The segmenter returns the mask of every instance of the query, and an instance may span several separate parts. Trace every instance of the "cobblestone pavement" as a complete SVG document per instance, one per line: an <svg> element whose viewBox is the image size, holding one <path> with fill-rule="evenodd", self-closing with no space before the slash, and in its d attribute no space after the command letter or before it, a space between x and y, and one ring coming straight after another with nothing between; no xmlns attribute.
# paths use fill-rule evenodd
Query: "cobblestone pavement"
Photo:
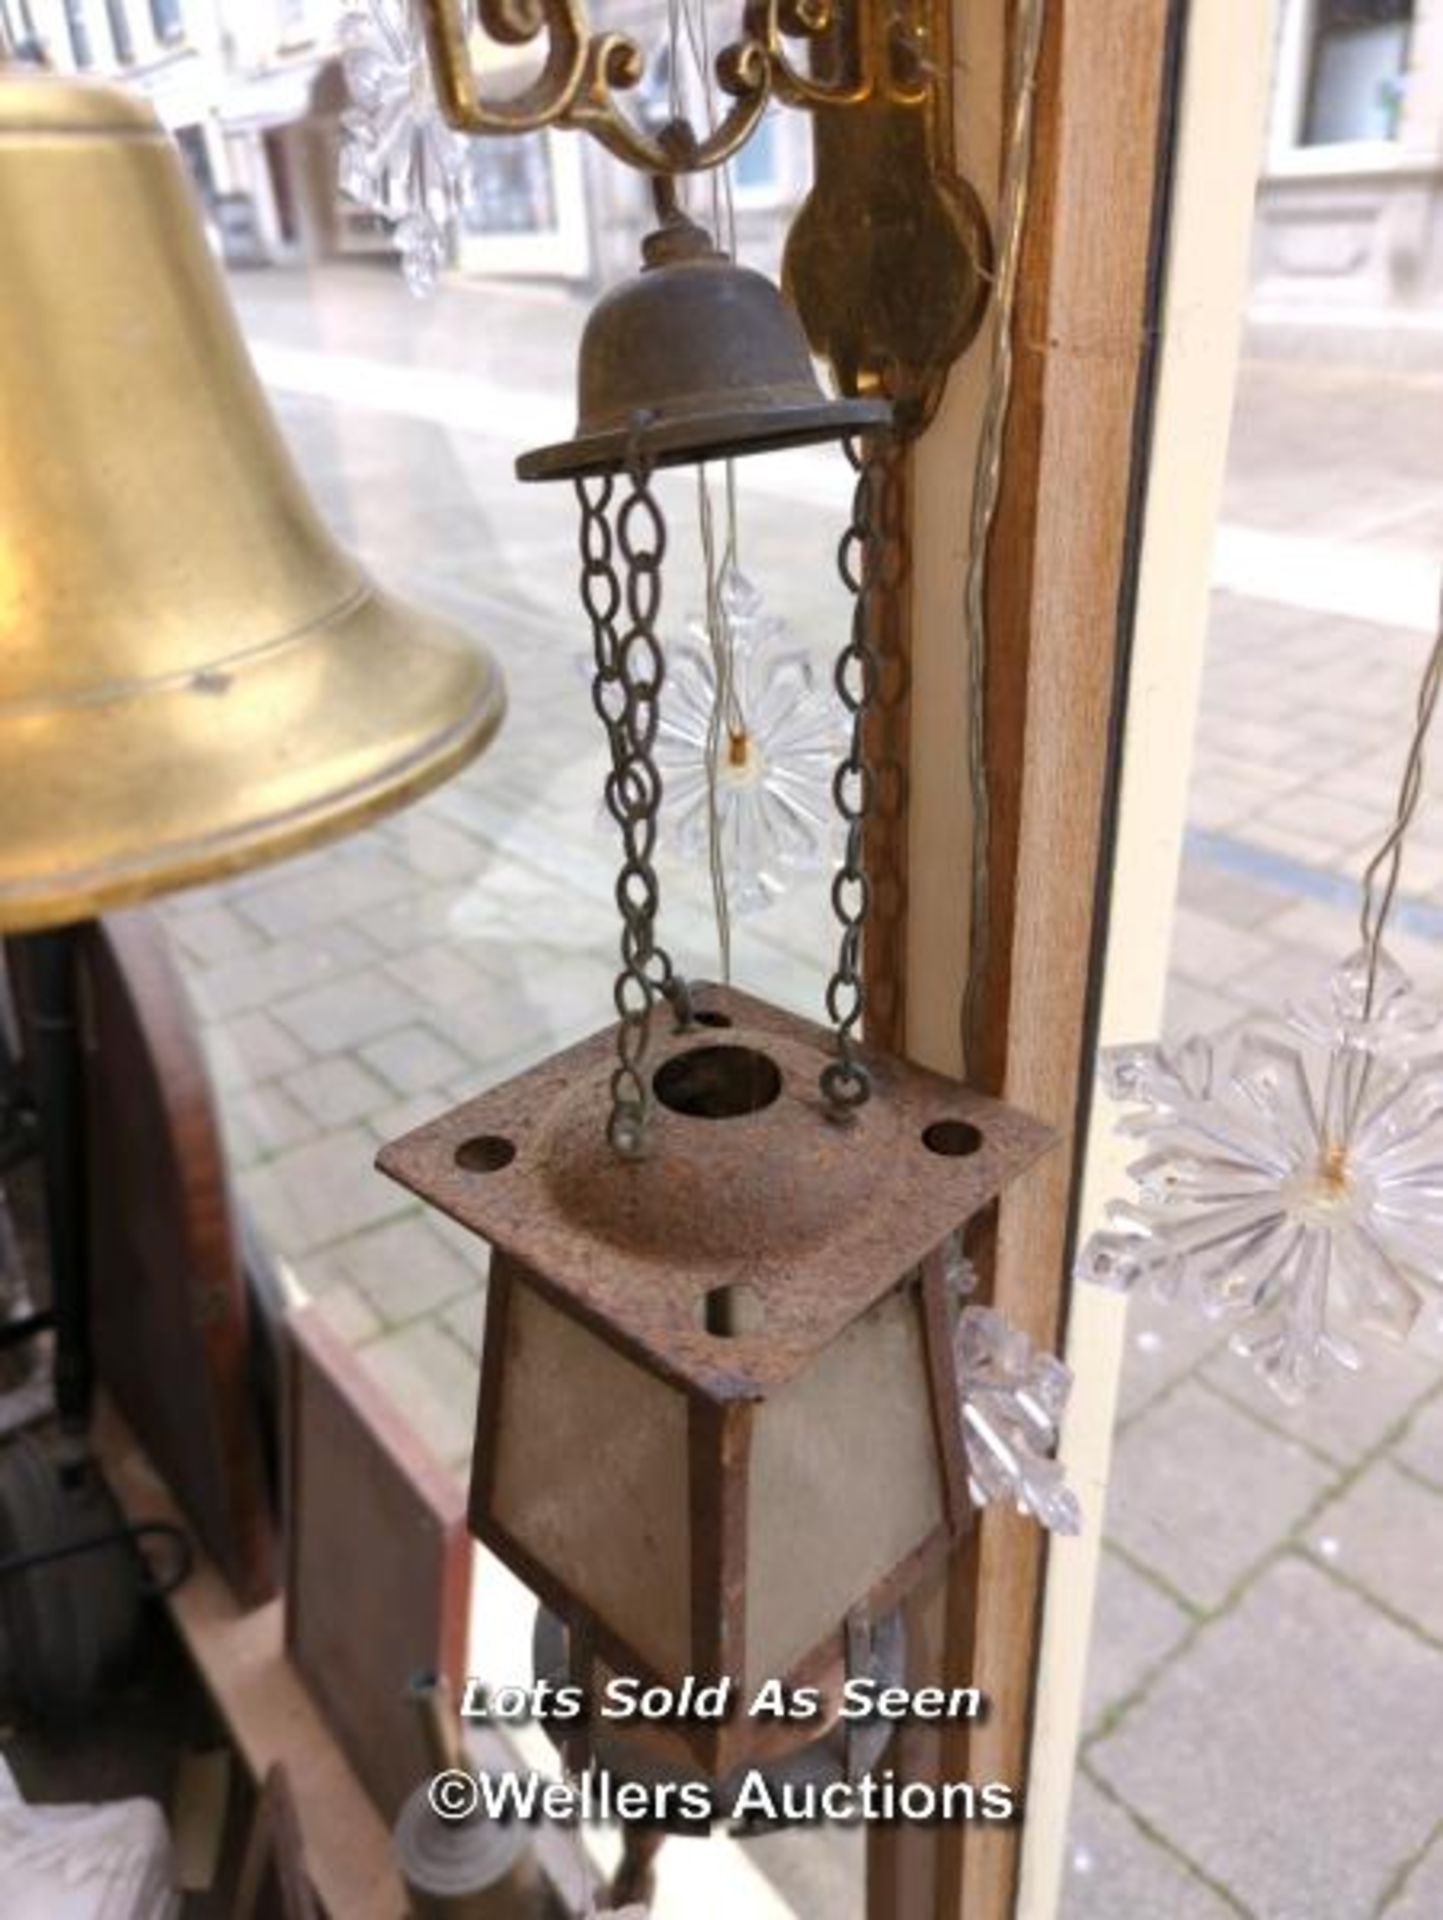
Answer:
<svg viewBox="0 0 1443 1920"><path fill-rule="evenodd" d="M578 676L570 492L513 485L511 456L570 423L558 369L568 367L582 312L564 295L459 288L418 309L389 277L354 269L237 280L244 323L302 466L331 522L388 584L451 613L499 654L512 687L512 715L489 756L421 806L320 854L175 900L165 909L204 1025L241 1192L299 1278L449 1465L463 1466L472 1424L484 1281L479 1249L370 1171L376 1144L601 1023L614 955L611 849L596 820L602 750ZM1431 1762L1443 1718L1443 1372L1433 1354L1404 1353L1293 1418L1263 1399L1217 1339L1133 1306L1065 1908L1076 1919L1189 1920L1240 1913L1290 1920L1443 1913L1443 1787ZM1325 972L1353 944L1353 881L1391 808L1443 539L1443 376L1252 359L1241 379L1177 923L1167 1027L1174 1033L1233 1022ZM830 571L835 514L775 512L780 499L844 502L845 478L812 458L780 467L744 504L745 562L808 645L835 631L844 608ZM817 1006L828 956L821 880L738 931L738 978L803 1010ZM1395 951L1422 981L1443 990L1443 803L1416 835ZM857 1913L852 1839L826 1853L804 1838L768 1868L800 1914ZM714 945L704 876L673 860L664 874L672 949L703 974ZM696 604L694 573L670 605Z"/></svg>

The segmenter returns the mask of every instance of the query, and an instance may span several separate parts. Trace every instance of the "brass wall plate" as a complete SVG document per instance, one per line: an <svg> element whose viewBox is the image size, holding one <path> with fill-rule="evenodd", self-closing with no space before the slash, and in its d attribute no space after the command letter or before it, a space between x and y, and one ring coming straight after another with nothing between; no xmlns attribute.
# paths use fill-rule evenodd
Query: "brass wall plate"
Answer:
<svg viewBox="0 0 1443 1920"><path fill-rule="evenodd" d="M949 369L978 333L986 309L992 268L991 238L984 210L972 187L951 172L934 118L948 110L943 88L919 107L875 101L841 112L818 110L814 115L814 183L789 232L783 263L783 288L798 311L813 350L829 362L843 394L883 394L894 403L902 431L919 432L937 405Z"/></svg>

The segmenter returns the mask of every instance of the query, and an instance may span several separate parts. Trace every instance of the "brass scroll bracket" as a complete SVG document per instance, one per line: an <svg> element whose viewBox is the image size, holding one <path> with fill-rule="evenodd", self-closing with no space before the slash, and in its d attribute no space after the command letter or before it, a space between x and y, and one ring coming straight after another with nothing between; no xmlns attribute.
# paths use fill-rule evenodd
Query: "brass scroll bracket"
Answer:
<svg viewBox="0 0 1443 1920"><path fill-rule="evenodd" d="M752 134L770 103L832 112L882 100L915 105L927 99L933 83L905 21L896 17L893 0L741 0L737 37L724 44L715 62L716 87L725 106L718 123L685 154L663 144L621 103L641 85L647 58L638 42L623 32L594 30L588 0L418 0L443 117L459 132L503 136L553 126L584 130L621 161L652 174L706 170L734 156ZM487 42L500 47L532 47L540 54L540 71L516 94L496 98L482 90ZM826 78L792 54L825 41L836 49Z"/></svg>

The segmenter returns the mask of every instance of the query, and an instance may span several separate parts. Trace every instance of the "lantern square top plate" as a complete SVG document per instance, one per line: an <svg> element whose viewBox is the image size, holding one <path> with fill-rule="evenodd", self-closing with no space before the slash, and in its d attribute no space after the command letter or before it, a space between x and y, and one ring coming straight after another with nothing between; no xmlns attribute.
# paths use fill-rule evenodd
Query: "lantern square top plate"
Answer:
<svg viewBox="0 0 1443 1920"><path fill-rule="evenodd" d="M760 1398L776 1390L1041 1155L1056 1137L1042 1122L889 1055L862 1050L873 1077L873 1098L847 1122L830 1117L817 1080L835 1045L824 1028L733 990L693 985L699 1024L679 1033L659 1002L647 1066L655 1096L648 1154L642 1160L622 1160L605 1139L617 1032L612 1026L382 1148L382 1171L526 1266L538 1287L667 1377L711 1399Z"/></svg>

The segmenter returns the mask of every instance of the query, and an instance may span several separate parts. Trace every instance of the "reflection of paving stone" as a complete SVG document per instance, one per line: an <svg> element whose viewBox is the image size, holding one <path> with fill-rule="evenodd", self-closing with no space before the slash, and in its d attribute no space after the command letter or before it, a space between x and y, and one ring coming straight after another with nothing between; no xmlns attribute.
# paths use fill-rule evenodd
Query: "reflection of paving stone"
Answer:
<svg viewBox="0 0 1443 1920"><path fill-rule="evenodd" d="M304 1250L308 1243L288 1187L280 1178L272 1165L264 1163L240 1169L235 1175L235 1185L241 1205L247 1210L258 1234L276 1252L293 1259Z"/></svg>
<svg viewBox="0 0 1443 1920"><path fill-rule="evenodd" d="M356 1059L344 1055L313 1062L285 1080L285 1092L321 1127L336 1128L375 1112L390 1100L390 1089Z"/></svg>
<svg viewBox="0 0 1443 1920"><path fill-rule="evenodd" d="M1292 902L1294 896L1284 889L1237 875L1194 859L1184 861L1179 886L1179 900L1199 911L1242 928L1255 929Z"/></svg>
<svg viewBox="0 0 1443 1920"><path fill-rule="evenodd" d="M1118 1804L1097 1789L1081 1772L1074 1781L1064 1878L1059 1909L1060 1920L1223 1920L1237 1911L1181 1860L1148 1837Z"/></svg>
<svg viewBox="0 0 1443 1920"><path fill-rule="evenodd" d="M421 1010L412 995L376 967L309 990L276 1004L272 1010L276 1019L314 1054L348 1051L380 1037L414 1020Z"/></svg>
<svg viewBox="0 0 1443 1920"><path fill-rule="evenodd" d="M362 1049L362 1057L370 1068L384 1077L398 1095L408 1096L436 1087L454 1077L464 1064L462 1056L427 1026L418 1024L394 1032Z"/></svg>
<svg viewBox="0 0 1443 1920"><path fill-rule="evenodd" d="M362 833L343 846L329 851L325 860L313 862L310 870L297 875L291 869L263 885L250 887L241 898L240 911L264 933L277 940L343 919L408 891L414 885L405 867Z"/></svg>
<svg viewBox="0 0 1443 1920"><path fill-rule="evenodd" d="M1305 1562L1289 1556L1267 1570L1231 1612L1204 1628L1112 1735L1091 1747L1088 1764L1148 1822L1252 1911L1271 1920L1352 1920L1370 1914L1400 1868L1421 1849L1439 1817L1436 1771L1429 1763L1443 1719L1443 1655ZM1262 1471L1236 1492L1251 1498L1264 1478Z"/></svg>
<svg viewBox="0 0 1443 1920"><path fill-rule="evenodd" d="M442 1315L444 1322L453 1335L474 1358L479 1359L482 1346L485 1315L485 1292L478 1286L475 1290L446 1308Z"/></svg>
<svg viewBox="0 0 1443 1920"><path fill-rule="evenodd" d="M258 951L263 945L262 935L246 924L234 910L207 892L200 897L199 904L177 902L163 910L171 934L181 943L186 961L202 967L233 962L240 956Z"/></svg>
<svg viewBox="0 0 1443 1920"><path fill-rule="evenodd" d="M304 1047L264 1012L252 1012L234 1019L218 1022L201 1030L210 1072L221 1094L299 1068L307 1058Z"/></svg>
<svg viewBox="0 0 1443 1920"><path fill-rule="evenodd" d="M1107 1513L1107 1532L1135 1558L1199 1607L1215 1608L1291 1529L1330 1482L1329 1472L1294 1443L1281 1439L1204 1389L1187 1382L1151 1406L1124 1432L1117 1447Z"/></svg>
<svg viewBox="0 0 1443 1920"><path fill-rule="evenodd" d="M1175 1046L1200 1033L1215 1034L1233 1027L1248 1010L1241 1002L1199 986L1177 975L1170 980L1167 990L1161 1036L1164 1046Z"/></svg>
<svg viewBox="0 0 1443 1920"><path fill-rule="evenodd" d="M1175 912L1170 973L1212 988L1224 985L1235 975L1249 971L1271 952L1266 938L1207 913L1181 906Z"/></svg>
<svg viewBox="0 0 1443 1920"><path fill-rule="evenodd" d="M1246 1361L1224 1351L1206 1366L1202 1377L1216 1390L1287 1435L1346 1467L1375 1450L1418 1402L1438 1385L1438 1363L1421 1354L1374 1339L1364 1348L1365 1368L1355 1375L1331 1369L1315 1394L1298 1409L1285 1405Z"/></svg>
<svg viewBox="0 0 1443 1920"><path fill-rule="evenodd" d="M480 844L474 835L426 810L411 809L392 822L391 838L394 850L409 872L421 874L432 880L461 880L473 878L484 855Z"/></svg>
<svg viewBox="0 0 1443 1920"><path fill-rule="evenodd" d="M433 1323L425 1320L372 1341L360 1350L363 1364L415 1427L419 1435L444 1465L459 1467L470 1459L478 1385L476 1366L457 1341Z"/></svg>
<svg viewBox="0 0 1443 1920"><path fill-rule="evenodd" d="M449 1106L457 1103L447 1090L434 1090L384 1108L368 1117L367 1128L379 1146L434 1120Z"/></svg>
<svg viewBox="0 0 1443 1920"><path fill-rule="evenodd" d="M353 927L339 924L311 930L305 937L266 946L257 952L248 943L232 955L217 960L192 978L203 1010L209 1017L218 1018L267 1006L278 999L342 976L368 963L374 952L373 944Z"/></svg>
<svg viewBox="0 0 1443 1920"><path fill-rule="evenodd" d="M1394 1611L1443 1641L1443 1583L1438 1576L1443 1564L1443 1494L1424 1486L1385 1461L1376 1462L1337 1501L1326 1507L1309 1526L1306 1544L1321 1561Z"/></svg>
<svg viewBox="0 0 1443 1920"><path fill-rule="evenodd" d="M1222 1328L1195 1312L1182 1311L1142 1290L1129 1299L1117 1414L1120 1421L1127 1422L1184 1374L1200 1366L1225 1338Z"/></svg>
<svg viewBox="0 0 1443 1920"><path fill-rule="evenodd" d="M346 1241L337 1254L348 1276L387 1324L398 1325L431 1313L461 1295L479 1291L480 1277L474 1264L468 1265L434 1232L426 1216L409 1214Z"/></svg>
<svg viewBox="0 0 1443 1920"><path fill-rule="evenodd" d="M1132 1696L1190 1631L1193 1623L1181 1608L1119 1557L1103 1549L1089 1652L1083 1729L1094 1730L1105 1717Z"/></svg>
<svg viewBox="0 0 1443 1920"><path fill-rule="evenodd" d="M1395 1456L1414 1471L1443 1487L1443 1393L1416 1412L1393 1449Z"/></svg>
<svg viewBox="0 0 1443 1920"><path fill-rule="evenodd" d="M268 1084L256 1087L237 1085L225 1098L223 1117L232 1167L246 1166L258 1159L268 1158L310 1137L316 1130L314 1122L279 1086Z"/></svg>
<svg viewBox="0 0 1443 1920"><path fill-rule="evenodd" d="M318 1295L317 1303L319 1310L334 1330L348 1345L357 1346L374 1337L380 1330L380 1322L371 1307L356 1290L343 1280L327 1287Z"/></svg>
<svg viewBox="0 0 1443 1920"><path fill-rule="evenodd" d="M297 1147L252 1172L266 1182L268 1194L279 1193L279 1204L274 1204L278 1244L282 1253L299 1254L377 1225L381 1220L415 1208L414 1201L373 1169L375 1146L368 1132L351 1127Z"/></svg>
<svg viewBox="0 0 1443 1920"><path fill-rule="evenodd" d="M866 1832L862 1826L821 1826L759 1836L746 1842L746 1856L787 1902L792 1913L810 1920L864 1920L866 1905ZM735 1920L745 1920L739 1912Z"/></svg>
<svg viewBox="0 0 1443 1920"><path fill-rule="evenodd" d="M1407 1873L1395 1895L1381 1910L1382 1920L1438 1920L1443 1913L1443 1836L1439 1836Z"/></svg>
<svg viewBox="0 0 1443 1920"><path fill-rule="evenodd" d="M384 967L389 976L413 994L425 1009L427 1018L444 1032L447 1017L452 1008L472 1006L484 1000L492 984L486 977L476 942L444 938L428 941L428 930L412 916L410 922L411 948L396 948Z"/></svg>

